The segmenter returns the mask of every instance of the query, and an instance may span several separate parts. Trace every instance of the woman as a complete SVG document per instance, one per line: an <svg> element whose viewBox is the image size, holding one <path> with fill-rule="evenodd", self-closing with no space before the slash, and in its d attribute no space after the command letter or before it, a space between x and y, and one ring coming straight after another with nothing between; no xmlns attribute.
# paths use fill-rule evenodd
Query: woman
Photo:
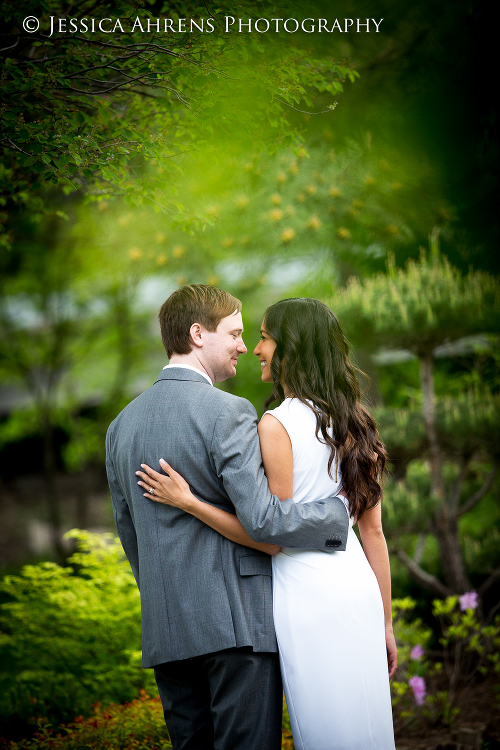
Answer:
<svg viewBox="0 0 500 750"><path fill-rule="evenodd" d="M286 697L296 750L394 750L389 681L397 666L397 653L392 628L389 560L381 523L381 488L379 482L387 458L372 418L360 403L360 388L348 356L348 343L334 314L325 304L313 299L288 299L271 306L265 313L260 341L253 353L260 359L262 381L274 383L273 393L266 405L279 398L280 406L264 415L258 427L263 461L271 492L281 499L292 497L295 502L308 502L341 492L351 521L345 553L282 548L273 558L274 616ZM207 505L192 496L184 480L165 463L170 479L144 466L142 487L155 487L154 499L180 506L233 540L243 543L236 517ZM364 551L352 529L357 522Z"/></svg>

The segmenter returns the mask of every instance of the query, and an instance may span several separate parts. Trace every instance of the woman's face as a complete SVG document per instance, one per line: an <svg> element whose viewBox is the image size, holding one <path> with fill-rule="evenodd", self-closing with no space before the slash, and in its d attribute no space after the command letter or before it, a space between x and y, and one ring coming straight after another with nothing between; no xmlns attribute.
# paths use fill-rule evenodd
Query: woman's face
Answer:
<svg viewBox="0 0 500 750"><path fill-rule="evenodd" d="M263 382L268 383L272 382L271 367L271 362L276 346L276 342L270 337L265 328L265 321L263 321L260 333L261 334L259 344L254 348L254 353L259 359L262 373L261 378Z"/></svg>

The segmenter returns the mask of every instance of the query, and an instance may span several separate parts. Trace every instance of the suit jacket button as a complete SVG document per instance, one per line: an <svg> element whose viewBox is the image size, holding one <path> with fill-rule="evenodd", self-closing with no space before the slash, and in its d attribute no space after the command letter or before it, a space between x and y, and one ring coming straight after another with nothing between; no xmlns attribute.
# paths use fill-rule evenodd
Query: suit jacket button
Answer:
<svg viewBox="0 0 500 750"><path fill-rule="evenodd" d="M340 547L342 543L341 540L337 539L329 539L325 541L325 546L335 548Z"/></svg>

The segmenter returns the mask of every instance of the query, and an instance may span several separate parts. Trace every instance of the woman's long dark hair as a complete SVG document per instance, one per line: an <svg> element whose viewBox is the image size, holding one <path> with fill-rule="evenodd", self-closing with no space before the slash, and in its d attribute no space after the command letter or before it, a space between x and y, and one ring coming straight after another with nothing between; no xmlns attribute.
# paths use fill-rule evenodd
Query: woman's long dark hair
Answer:
<svg viewBox="0 0 500 750"><path fill-rule="evenodd" d="M316 437L331 448L328 466L330 477L333 460L338 459L341 472L342 487L348 496L351 517L360 518L365 510L375 506L382 498L381 479L387 458L385 448L379 437L375 421L361 403L361 392L354 368L348 357L349 344L334 313L322 302L309 298L293 298L280 301L267 309L264 320L264 330L277 344L271 363L271 372L274 386L272 395L266 402L266 407L277 399L284 400L283 382L292 395L313 410L316 418Z"/></svg>

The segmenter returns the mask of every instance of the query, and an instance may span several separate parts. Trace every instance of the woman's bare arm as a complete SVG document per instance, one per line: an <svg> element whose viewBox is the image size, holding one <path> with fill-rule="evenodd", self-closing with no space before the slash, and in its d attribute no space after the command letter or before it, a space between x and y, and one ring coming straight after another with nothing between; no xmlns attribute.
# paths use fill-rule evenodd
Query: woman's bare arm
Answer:
<svg viewBox="0 0 500 750"><path fill-rule="evenodd" d="M276 554L281 549L277 545L256 542L249 536L236 516L228 512L210 505L201 501L193 495L187 482L174 470L165 461L161 460L160 464L168 476L155 471L145 464L141 464L143 470L135 473L142 479L137 483L147 491L144 496L155 501L178 508L194 516L231 541L272 555ZM149 491L150 487L154 489L153 496Z"/></svg>
<svg viewBox="0 0 500 750"><path fill-rule="evenodd" d="M391 596L391 580L389 559L386 541L382 528L381 509L380 501L375 507L365 512L358 522L358 526L365 554L375 574L381 592L383 604L389 669L389 676L392 677L397 667L397 650L394 638L392 623Z"/></svg>
<svg viewBox="0 0 500 750"><path fill-rule="evenodd" d="M293 458L291 442L288 433L279 420L270 414L265 414L259 423L258 430L263 463L271 494L278 496L281 501L293 496Z"/></svg>

